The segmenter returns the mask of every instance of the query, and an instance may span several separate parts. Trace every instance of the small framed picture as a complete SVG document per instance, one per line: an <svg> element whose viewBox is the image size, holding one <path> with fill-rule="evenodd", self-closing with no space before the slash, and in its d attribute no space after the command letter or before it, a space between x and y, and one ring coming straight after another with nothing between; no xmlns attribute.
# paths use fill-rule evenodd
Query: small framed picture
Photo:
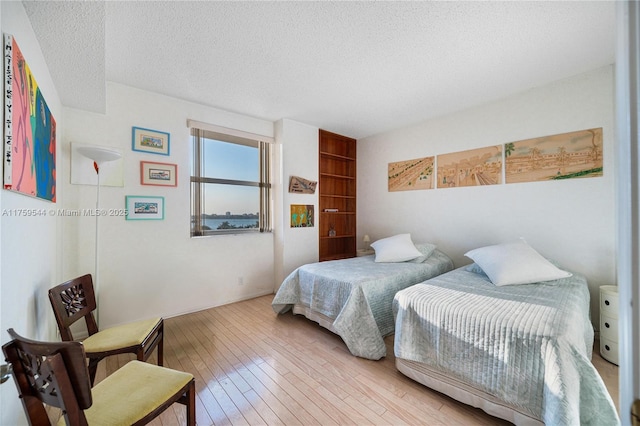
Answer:
<svg viewBox="0 0 640 426"><path fill-rule="evenodd" d="M125 202L126 214L126 220L164 220L164 197L150 196L126 196Z"/></svg>
<svg viewBox="0 0 640 426"><path fill-rule="evenodd" d="M303 227L314 227L314 205L301 205L293 204L290 206L291 216L291 220L290 227L294 228Z"/></svg>
<svg viewBox="0 0 640 426"><path fill-rule="evenodd" d="M140 163L141 185L168 186L177 186L177 164L142 161Z"/></svg>
<svg viewBox="0 0 640 426"><path fill-rule="evenodd" d="M136 127L132 127L132 150L137 151L163 155L169 155L170 151L170 134L165 132Z"/></svg>

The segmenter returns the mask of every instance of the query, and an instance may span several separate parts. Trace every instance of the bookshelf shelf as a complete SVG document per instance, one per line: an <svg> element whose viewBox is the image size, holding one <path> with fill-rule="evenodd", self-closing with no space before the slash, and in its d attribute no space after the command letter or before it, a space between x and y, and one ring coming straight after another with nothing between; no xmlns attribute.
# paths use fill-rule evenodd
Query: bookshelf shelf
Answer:
<svg viewBox="0 0 640 426"><path fill-rule="evenodd" d="M319 209L321 213L319 217L319 261L356 257L356 142L357 140L323 130L319 130ZM326 209L334 209L338 211L323 211Z"/></svg>

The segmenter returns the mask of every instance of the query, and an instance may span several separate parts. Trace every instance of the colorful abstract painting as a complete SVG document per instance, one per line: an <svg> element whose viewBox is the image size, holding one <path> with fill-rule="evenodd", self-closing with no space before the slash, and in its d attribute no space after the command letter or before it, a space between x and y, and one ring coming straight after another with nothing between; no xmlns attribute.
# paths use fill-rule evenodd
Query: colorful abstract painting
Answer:
<svg viewBox="0 0 640 426"><path fill-rule="evenodd" d="M10 190L55 202L56 198L56 123L38 86L14 38L10 35L5 34L4 41L5 97L4 156L4 188Z"/></svg>
<svg viewBox="0 0 640 426"><path fill-rule="evenodd" d="M505 178L507 183L543 181L592 177L598 177L603 175L603 138L602 127L530 139L505 144Z"/></svg>
<svg viewBox="0 0 640 426"><path fill-rule="evenodd" d="M435 157L427 157L397 162L388 163L388 192L411 190L433 189L434 177L434 165Z"/></svg>
<svg viewBox="0 0 640 426"><path fill-rule="evenodd" d="M291 213L291 227L314 227L314 205L296 205L292 204L290 207Z"/></svg>
<svg viewBox="0 0 640 426"><path fill-rule="evenodd" d="M490 185L494 185L502 183L502 147L498 145L488 147L469 150L446 154L438 155L437 160L437 174L438 188Z"/></svg>

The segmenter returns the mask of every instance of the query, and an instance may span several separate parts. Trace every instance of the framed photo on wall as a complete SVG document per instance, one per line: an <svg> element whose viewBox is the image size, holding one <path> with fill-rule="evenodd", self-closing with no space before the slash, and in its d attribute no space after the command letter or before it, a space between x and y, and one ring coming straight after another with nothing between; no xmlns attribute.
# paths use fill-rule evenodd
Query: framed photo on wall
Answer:
<svg viewBox="0 0 640 426"><path fill-rule="evenodd" d="M152 196L125 196L126 220L164 220L164 197Z"/></svg>
<svg viewBox="0 0 640 426"><path fill-rule="evenodd" d="M175 164L154 162L144 161L140 161L141 185L168 186L177 186L177 165Z"/></svg>
<svg viewBox="0 0 640 426"><path fill-rule="evenodd" d="M137 151L163 155L169 155L170 151L170 134L168 133L144 128L132 127L132 150Z"/></svg>

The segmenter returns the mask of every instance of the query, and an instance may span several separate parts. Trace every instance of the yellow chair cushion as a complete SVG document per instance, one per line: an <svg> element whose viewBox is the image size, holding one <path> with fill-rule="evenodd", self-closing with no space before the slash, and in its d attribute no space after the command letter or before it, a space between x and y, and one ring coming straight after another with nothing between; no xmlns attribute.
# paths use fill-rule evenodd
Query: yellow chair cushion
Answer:
<svg viewBox="0 0 640 426"><path fill-rule="evenodd" d="M85 411L89 426L106 426L131 425L140 420L160 406L175 395L194 378L191 374L134 360L129 362L96 385L92 390L93 405ZM64 425L64 416L58 424Z"/></svg>
<svg viewBox="0 0 640 426"><path fill-rule="evenodd" d="M145 320L108 328L88 337L82 342L87 353L103 352L125 347L133 346L141 344L151 331L161 320L161 318L153 318L155 319Z"/></svg>

